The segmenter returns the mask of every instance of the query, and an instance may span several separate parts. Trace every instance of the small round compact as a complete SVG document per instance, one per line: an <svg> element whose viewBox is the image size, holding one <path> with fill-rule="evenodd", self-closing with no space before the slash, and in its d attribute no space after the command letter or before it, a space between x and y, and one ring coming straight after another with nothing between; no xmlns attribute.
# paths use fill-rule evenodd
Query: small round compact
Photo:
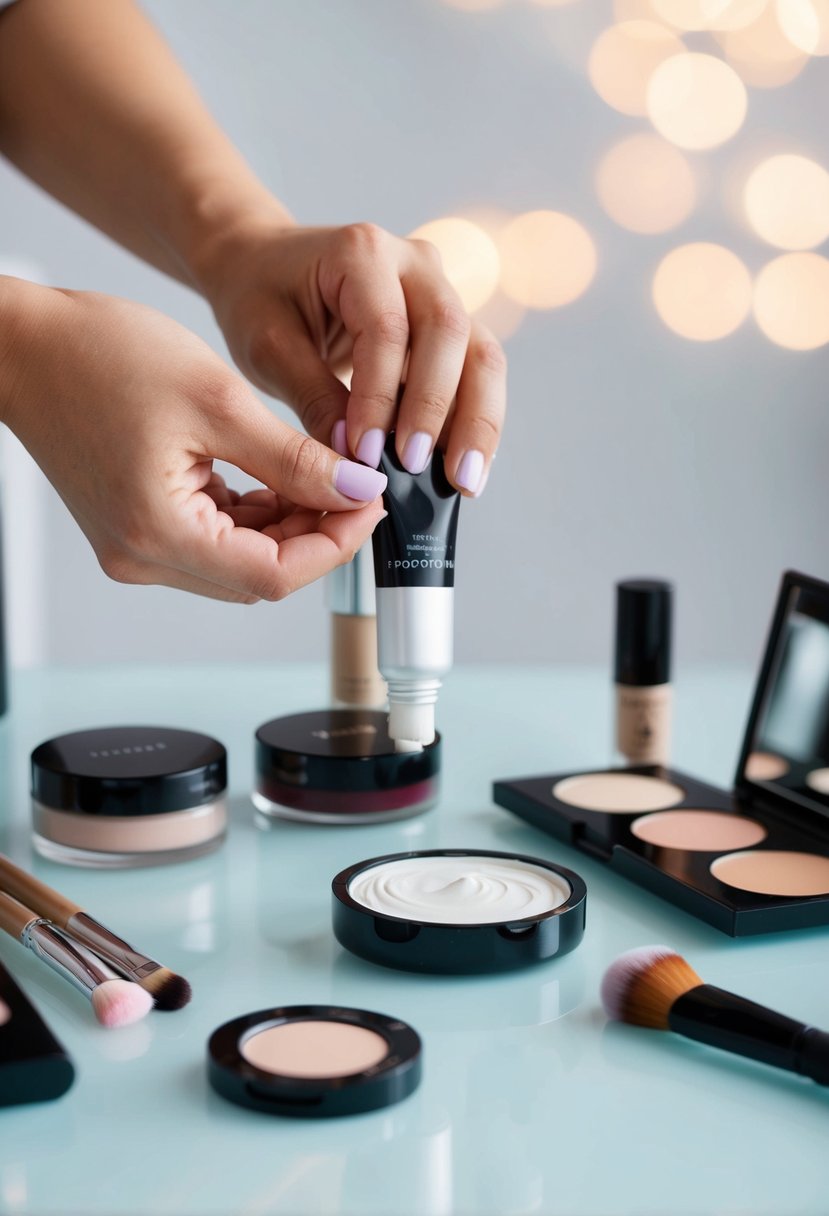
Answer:
<svg viewBox="0 0 829 1216"><path fill-rule="evenodd" d="M356 1114L387 1107L409 1096L418 1086L421 1075L421 1040L412 1026L382 1014L350 1008L311 1005L274 1008L246 1015L225 1023L212 1034L208 1044L208 1078L214 1090L229 1101L248 1108L277 1115L301 1117L332 1117Z"/></svg>
<svg viewBox="0 0 829 1216"><path fill-rule="evenodd" d="M254 805L263 816L332 824L362 824L400 819L420 814L433 806L438 798L440 762L440 737L416 753L398 753L387 729L387 715L382 711L355 709L329 709L282 717L265 723L256 732Z"/></svg>
<svg viewBox="0 0 829 1216"><path fill-rule="evenodd" d="M333 880L333 930L339 942L354 954L375 963L406 970L450 974L494 973L546 961L570 952L581 942L585 926L586 886L576 872L537 858L491 851L454 849L411 852L378 857L358 863L340 872Z"/></svg>
<svg viewBox="0 0 829 1216"><path fill-rule="evenodd" d="M188 731L156 726L116 726L79 731L48 740L37 747L31 755L31 788L35 849L52 861L98 868L123 868L172 862L197 857L218 847L224 839L227 823L226 801L227 763L225 747L212 737Z"/></svg>

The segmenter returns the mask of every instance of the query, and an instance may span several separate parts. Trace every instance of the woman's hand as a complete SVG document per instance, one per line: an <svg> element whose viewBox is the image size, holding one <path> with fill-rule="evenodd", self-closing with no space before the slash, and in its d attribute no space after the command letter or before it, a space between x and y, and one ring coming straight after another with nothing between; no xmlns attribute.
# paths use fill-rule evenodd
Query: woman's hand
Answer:
<svg viewBox="0 0 829 1216"><path fill-rule="evenodd" d="M370 224L324 229L293 228L275 217L251 219L212 237L195 260L195 281L211 303L237 365L255 385L291 404L311 436L376 468L389 430L395 429L397 454L409 472L421 472L438 441L444 450L446 473L456 487L470 496L482 492L499 438L505 410L506 377L504 353L490 332L467 316L457 295L444 276L437 251L427 242L399 239ZM350 393L334 374L353 368ZM398 405L401 381L406 385Z"/></svg>
<svg viewBox="0 0 829 1216"><path fill-rule="evenodd" d="M0 277L0 414L29 450L60 494L90 541L104 571L119 582L163 584L230 601L277 600L351 558L382 517L383 474L346 460L274 417L245 384L197 337L154 310L106 296L47 289ZM260 480L266 488L239 497L213 471L213 459L225 459Z"/></svg>

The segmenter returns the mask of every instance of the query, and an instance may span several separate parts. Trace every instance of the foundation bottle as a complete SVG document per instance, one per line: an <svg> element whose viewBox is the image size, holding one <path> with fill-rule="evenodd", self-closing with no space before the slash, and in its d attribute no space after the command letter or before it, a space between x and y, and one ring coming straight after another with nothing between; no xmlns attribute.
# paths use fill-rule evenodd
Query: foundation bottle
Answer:
<svg viewBox="0 0 829 1216"><path fill-rule="evenodd" d="M615 651L616 718L615 742L616 750L630 765L665 765L669 762L672 707L672 691L670 680L672 610L672 585L661 580L635 579L616 584L616 628Z"/></svg>
<svg viewBox="0 0 829 1216"><path fill-rule="evenodd" d="M329 575L327 583L328 603L331 614L331 703L337 707L382 708L386 704L387 690L378 668L378 660L374 570L371 546L367 544L359 551L351 562L338 568Z"/></svg>

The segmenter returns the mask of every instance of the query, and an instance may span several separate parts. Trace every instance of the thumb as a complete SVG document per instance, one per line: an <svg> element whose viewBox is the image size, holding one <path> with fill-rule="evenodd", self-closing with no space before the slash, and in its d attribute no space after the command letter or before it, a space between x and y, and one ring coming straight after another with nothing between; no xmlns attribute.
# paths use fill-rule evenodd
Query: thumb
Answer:
<svg viewBox="0 0 829 1216"><path fill-rule="evenodd" d="M302 434L274 415L245 387L245 400L226 411L215 435L213 457L229 461L292 503L318 511L335 512L355 509L377 498L387 486L387 476L372 468L346 459L315 439Z"/></svg>

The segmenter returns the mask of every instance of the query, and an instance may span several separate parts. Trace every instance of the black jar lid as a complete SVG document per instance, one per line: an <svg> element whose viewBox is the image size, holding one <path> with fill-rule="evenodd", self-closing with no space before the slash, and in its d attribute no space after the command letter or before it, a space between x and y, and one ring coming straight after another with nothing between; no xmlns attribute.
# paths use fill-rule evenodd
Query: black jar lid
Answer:
<svg viewBox="0 0 829 1216"><path fill-rule="evenodd" d="M331 1117L357 1114L386 1107L407 1098L417 1087L421 1077L421 1040L415 1030L406 1023L383 1014L351 1008L313 1005L267 1009L228 1021L214 1031L208 1042L208 1078L212 1088L224 1098L241 1106L271 1114L306 1118ZM252 1063L244 1053L245 1045L260 1033L303 1022L340 1023L373 1033L386 1041L386 1054L370 1066L356 1072L309 1076L279 1073Z"/></svg>
<svg viewBox="0 0 829 1216"><path fill-rule="evenodd" d="M31 755L31 792L34 800L54 810L93 815L118 816L154 815L191 809L213 802L224 793L227 783L227 763L225 747L210 736L174 728L149 726L118 726L91 729L59 736L40 744Z"/></svg>
<svg viewBox="0 0 829 1216"><path fill-rule="evenodd" d="M389 736L387 714L382 711L345 708L319 710L272 719L256 730L256 770L259 778L272 778L285 785L319 790L362 792L403 789L434 778L440 771L440 736L417 752L396 752L394 742Z"/></svg>
<svg viewBox="0 0 829 1216"><path fill-rule="evenodd" d="M584 935L587 891L584 881L573 871L537 857L479 849L436 849L380 856L354 864L337 874L332 883L333 933L344 948L369 961L398 969L437 974L477 974L509 971L564 955L577 947ZM441 923L398 917L372 908L352 897L349 885L361 872L384 863L415 859L479 857L522 863L550 871L569 884L570 894L561 904L542 914L502 923Z"/></svg>

